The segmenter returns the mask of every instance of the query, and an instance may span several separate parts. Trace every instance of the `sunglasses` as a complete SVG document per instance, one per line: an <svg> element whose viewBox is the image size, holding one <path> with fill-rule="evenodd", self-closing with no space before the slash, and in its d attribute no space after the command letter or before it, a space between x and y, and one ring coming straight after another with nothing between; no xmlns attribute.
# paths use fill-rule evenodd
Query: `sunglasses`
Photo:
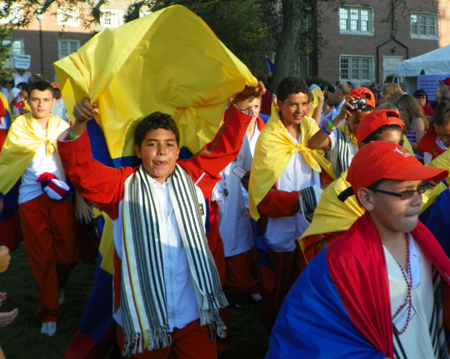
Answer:
<svg viewBox="0 0 450 359"><path fill-rule="evenodd" d="M413 196L416 192L420 195L421 195L429 189L429 185L425 184L416 189L417 190L409 190L398 193L375 189L367 188L373 192L377 192L381 193L386 194L400 198L402 200L406 200L412 198Z"/></svg>
<svg viewBox="0 0 450 359"><path fill-rule="evenodd" d="M424 95L415 95L417 96L413 96L417 99L422 98L426 98L426 96Z"/></svg>

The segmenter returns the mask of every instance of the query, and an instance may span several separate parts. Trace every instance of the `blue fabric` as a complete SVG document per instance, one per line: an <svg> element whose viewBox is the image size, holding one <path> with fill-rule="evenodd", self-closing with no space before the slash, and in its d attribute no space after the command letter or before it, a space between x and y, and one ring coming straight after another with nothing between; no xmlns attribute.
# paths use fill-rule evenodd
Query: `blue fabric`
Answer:
<svg viewBox="0 0 450 359"><path fill-rule="evenodd" d="M308 265L300 277L291 289L285 300L278 316L270 338L269 349L265 359L294 358L337 359L343 358L374 359L385 359L385 355L376 350L357 329L352 322L345 308L331 279L327 266L326 255L327 249L323 249Z"/></svg>
<svg viewBox="0 0 450 359"><path fill-rule="evenodd" d="M435 237L443 249L446 254L450 257L450 239L449 235L450 231L450 219L449 215L450 201L450 190L448 189L439 194L437 198L436 197L435 203L428 208L419 216L419 220L426 226Z"/></svg>
<svg viewBox="0 0 450 359"><path fill-rule="evenodd" d="M267 123L270 118L270 117L271 116L267 115L260 113L259 115L264 122L265 123Z"/></svg>

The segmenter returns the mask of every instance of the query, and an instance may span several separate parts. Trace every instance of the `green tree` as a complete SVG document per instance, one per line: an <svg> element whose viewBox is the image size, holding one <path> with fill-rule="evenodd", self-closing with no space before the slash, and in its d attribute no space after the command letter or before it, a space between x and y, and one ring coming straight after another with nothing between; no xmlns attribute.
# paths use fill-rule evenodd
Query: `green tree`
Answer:
<svg viewBox="0 0 450 359"><path fill-rule="evenodd" d="M276 16L271 16L268 7L276 2L272 0L260 1L250 0L158 0L154 1L145 1L137 2L131 5L125 17L126 21L130 21L138 17L142 8L149 8L152 12L165 7L177 4L185 6L202 18L225 45L242 61L247 65L254 74L260 73L264 73L266 68L265 61L265 54L271 46L273 35L272 31L273 25L276 20Z"/></svg>
<svg viewBox="0 0 450 359"><path fill-rule="evenodd" d="M10 51L11 43L8 42L7 39L11 32L11 30L6 27L0 27L0 71L3 71L4 69L3 67L10 55Z"/></svg>

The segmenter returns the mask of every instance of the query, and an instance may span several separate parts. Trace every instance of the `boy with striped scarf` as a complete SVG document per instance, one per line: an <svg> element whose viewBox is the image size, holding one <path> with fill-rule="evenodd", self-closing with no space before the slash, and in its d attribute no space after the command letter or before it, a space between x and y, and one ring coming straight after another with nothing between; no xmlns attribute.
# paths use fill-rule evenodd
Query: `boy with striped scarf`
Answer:
<svg viewBox="0 0 450 359"><path fill-rule="evenodd" d="M206 207L203 194L193 181L189 166L177 164L179 149L179 131L174 121L169 115L156 112L143 119L136 128L134 151L143 164L138 168L108 168L91 159L89 140L85 130L87 120L95 116L94 105L81 101L76 106L74 112L77 121L59 144L63 163L72 181L86 197L94 201L115 220L114 227L115 260L114 271L114 318L118 325L118 341L124 358L217 358L215 336L223 336L226 329L217 311L228 304L221 288L219 276L206 240L204 229L204 215ZM252 90L236 95L234 110L240 113L248 111L247 102Z"/></svg>

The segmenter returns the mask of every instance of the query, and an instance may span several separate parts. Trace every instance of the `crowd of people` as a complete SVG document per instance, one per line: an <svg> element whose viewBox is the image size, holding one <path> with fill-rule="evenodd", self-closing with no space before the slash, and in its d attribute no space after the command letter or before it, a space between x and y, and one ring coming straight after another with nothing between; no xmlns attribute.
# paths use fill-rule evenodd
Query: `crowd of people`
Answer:
<svg viewBox="0 0 450 359"><path fill-rule="evenodd" d="M448 188L442 181L450 175L446 152L450 143L450 77L441 82L434 95L436 102L429 103L426 91L418 90L411 95L395 83L354 88L351 83L338 83L335 88L311 84L298 77L283 78L271 94L262 81L255 87L246 87L228 101L221 127L213 140L190 157L180 155L180 134L173 117L156 111L141 120L134 133L134 152L140 164L136 167L111 168L93 159L88 122L97 116L97 103L85 98L76 100L71 123L58 85L20 70L3 76L0 101L0 217L5 223L20 208L21 233L39 296L37 313L43 335L55 336L65 294L63 288L79 255L76 222L88 223L95 206L112 220L113 235L101 240L114 242L113 307L110 314L115 319L117 340L122 358L213 358L226 355L230 342L226 339L229 306L244 306L249 302L261 302L262 320L270 336L268 358L302 357L309 358L365 357L388 358L449 358L445 335L447 302L444 294L450 282L450 260L432 233L437 229L417 221ZM5 270L9 261L8 249L0 247L0 270ZM15 310L0 318L0 325L9 324L19 312ZM7 296L0 292L0 304Z"/></svg>

